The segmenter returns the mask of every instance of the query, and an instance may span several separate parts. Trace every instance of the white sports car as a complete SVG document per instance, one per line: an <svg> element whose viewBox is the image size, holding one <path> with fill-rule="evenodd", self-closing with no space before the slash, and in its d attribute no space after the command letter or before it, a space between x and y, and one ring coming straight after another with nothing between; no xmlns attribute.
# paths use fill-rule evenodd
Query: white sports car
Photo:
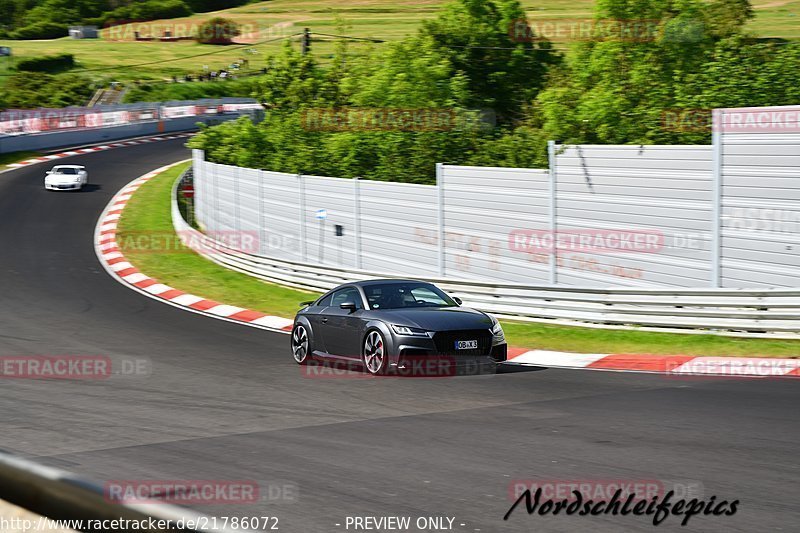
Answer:
<svg viewBox="0 0 800 533"><path fill-rule="evenodd" d="M45 182L45 189L50 190L79 190L87 183L88 175L84 166L76 165L59 165L54 167L46 173Z"/></svg>

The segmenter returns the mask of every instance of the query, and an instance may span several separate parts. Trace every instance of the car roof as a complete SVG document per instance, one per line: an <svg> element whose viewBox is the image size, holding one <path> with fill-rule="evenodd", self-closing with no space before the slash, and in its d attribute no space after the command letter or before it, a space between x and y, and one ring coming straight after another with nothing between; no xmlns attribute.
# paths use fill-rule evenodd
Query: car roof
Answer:
<svg viewBox="0 0 800 533"><path fill-rule="evenodd" d="M53 169L62 168L76 168L80 169L85 167L81 165L57 165L53 167Z"/></svg>
<svg viewBox="0 0 800 533"><path fill-rule="evenodd" d="M384 279L378 279L366 280L358 281L346 284L344 285L353 285L363 287L375 285L387 284L400 283L421 283L430 284L430 282L425 281L421 280L401 278L386 278Z"/></svg>

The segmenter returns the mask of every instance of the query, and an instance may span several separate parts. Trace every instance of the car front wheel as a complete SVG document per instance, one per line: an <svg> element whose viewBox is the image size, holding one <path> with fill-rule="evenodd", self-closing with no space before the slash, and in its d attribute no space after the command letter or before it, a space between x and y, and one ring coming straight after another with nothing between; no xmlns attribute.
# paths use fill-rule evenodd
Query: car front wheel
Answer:
<svg viewBox="0 0 800 533"><path fill-rule="evenodd" d="M382 375L386 373L388 366L388 356L384 339L382 334L377 330L370 330L365 338L364 343L362 359L365 367L368 372L373 375Z"/></svg>
<svg viewBox="0 0 800 533"><path fill-rule="evenodd" d="M298 364L304 365L308 363L309 359L309 339L307 329L302 325L297 325L292 333L291 346L294 359Z"/></svg>

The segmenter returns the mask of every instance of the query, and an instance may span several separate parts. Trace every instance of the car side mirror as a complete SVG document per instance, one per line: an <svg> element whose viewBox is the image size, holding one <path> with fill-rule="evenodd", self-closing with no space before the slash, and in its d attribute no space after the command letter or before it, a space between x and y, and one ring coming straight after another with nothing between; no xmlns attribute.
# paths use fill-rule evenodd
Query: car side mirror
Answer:
<svg viewBox="0 0 800 533"><path fill-rule="evenodd" d="M343 309L347 310L352 313L356 310L356 305L354 302L348 301L340 304L340 308Z"/></svg>
<svg viewBox="0 0 800 533"><path fill-rule="evenodd" d="M46 171L46 174L52 174L52 171Z"/></svg>
<svg viewBox="0 0 800 533"><path fill-rule="evenodd" d="M453 299L460 307L463 303L461 299L457 297L453 297Z"/></svg>

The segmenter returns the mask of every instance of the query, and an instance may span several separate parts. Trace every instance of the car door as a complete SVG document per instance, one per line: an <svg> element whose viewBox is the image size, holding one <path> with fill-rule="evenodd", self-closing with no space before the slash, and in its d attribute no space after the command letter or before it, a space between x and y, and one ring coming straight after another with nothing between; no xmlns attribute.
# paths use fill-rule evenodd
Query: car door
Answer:
<svg viewBox="0 0 800 533"><path fill-rule="evenodd" d="M359 289L353 286L346 286L333 293L331 304L321 314L321 329L326 350L331 355L352 359L360 359L360 348L362 317L364 310L363 302ZM339 307L343 302L354 302L357 310L352 311Z"/></svg>
<svg viewBox="0 0 800 533"><path fill-rule="evenodd" d="M333 294L331 293L320 299L316 304L312 304L304 313L311 326L313 339L313 351L323 353L327 352L324 342L322 329L325 310L330 306Z"/></svg>

